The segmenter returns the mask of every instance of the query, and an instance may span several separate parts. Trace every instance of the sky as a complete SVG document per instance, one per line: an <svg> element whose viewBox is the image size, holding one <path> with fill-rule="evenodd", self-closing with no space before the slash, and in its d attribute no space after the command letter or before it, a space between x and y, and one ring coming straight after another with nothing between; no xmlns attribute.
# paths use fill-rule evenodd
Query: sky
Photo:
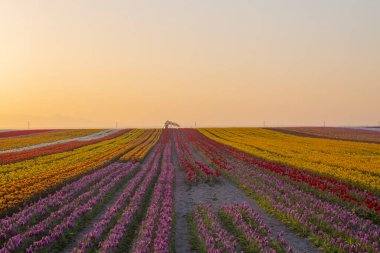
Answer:
<svg viewBox="0 0 380 253"><path fill-rule="evenodd" d="M380 125L380 1L376 0L198 0L122 1L76 0L56 1L16 0L12 1L0 0L0 128L26 128L29 120L32 128L101 127L134 127L161 127L168 118L186 127L229 126L284 126L326 125L337 126Z"/></svg>

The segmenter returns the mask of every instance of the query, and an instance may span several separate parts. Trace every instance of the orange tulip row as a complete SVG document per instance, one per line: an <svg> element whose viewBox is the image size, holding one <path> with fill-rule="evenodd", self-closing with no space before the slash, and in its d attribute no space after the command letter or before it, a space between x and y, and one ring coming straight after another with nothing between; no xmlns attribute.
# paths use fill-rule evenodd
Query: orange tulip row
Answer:
<svg viewBox="0 0 380 253"><path fill-rule="evenodd" d="M147 140L143 143L127 153L120 158L123 161L142 161L148 153L158 141L161 135L162 131L161 129L156 129L152 130L148 130L151 134Z"/></svg>

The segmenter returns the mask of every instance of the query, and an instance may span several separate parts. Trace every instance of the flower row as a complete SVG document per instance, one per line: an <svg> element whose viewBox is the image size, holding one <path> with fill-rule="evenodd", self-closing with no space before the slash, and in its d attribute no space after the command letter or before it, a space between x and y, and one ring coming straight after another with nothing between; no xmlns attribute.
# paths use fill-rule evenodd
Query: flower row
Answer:
<svg viewBox="0 0 380 253"><path fill-rule="evenodd" d="M112 139L117 137L129 131L125 129L102 137L90 140L84 141L74 141L63 143L59 143L52 145L31 149L5 153L0 153L0 164L4 164L22 161L23 160L35 158L40 156L52 154L66 151L71 150L85 146Z"/></svg>
<svg viewBox="0 0 380 253"><path fill-rule="evenodd" d="M254 128L245 128L243 129L235 128L233 129L202 129L199 131L209 138L256 156L262 158L286 164L293 166L358 185L359 187L379 192L380 188L380 176L378 168L380 161L380 144L343 141L332 140L320 138L308 138L285 134L270 130Z"/></svg>
<svg viewBox="0 0 380 253"><path fill-rule="evenodd" d="M18 231L23 230L24 227L28 227L33 225L40 220L45 219L51 212L59 209L63 206L76 199L81 194L88 191L91 185L95 185L101 180L105 180L104 182L118 174L122 170L129 169L131 164L114 163L110 165L95 171L73 182L66 185L56 192L38 200L38 201L31 204L25 207L21 210L12 214L11 216L5 217L0 220L0 240L3 242L16 234Z"/></svg>
<svg viewBox="0 0 380 253"><path fill-rule="evenodd" d="M201 253L215 252L227 252L240 252L237 242L236 238L230 232L223 228L219 219L215 213L214 213L209 205L203 204L196 207L193 213L188 217L189 225L189 229L190 235L193 239L193 246L197 251Z"/></svg>
<svg viewBox="0 0 380 253"><path fill-rule="evenodd" d="M161 171L158 181L153 191L153 195L149 205L149 207L141 226L138 237L135 240L132 248L132 252L140 253L145 252L168 252L172 222L173 204L174 169L172 161L171 142L164 148L164 153L162 158Z"/></svg>
<svg viewBox="0 0 380 253"><path fill-rule="evenodd" d="M132 150L124 155L120 158L123 161L142 161L148 153L158 141L161 135L162 130L160 129L156 129L151 132L151 136L142 143Z"/></svg>
<svg viewBox="0 0 380 253"><path fill-rule="evenodd" d="M220 207L216 215L211 206L206 204L202 204L196 207L193 213L189 217L190 232L193 239L193 246L197 251L206 253L211 252L227 253L232 252L293 252L292 248L287 244L283 236L283 232L273 235L270 229L265 223L259 214L245 203L241 204L234 203L229 205L225 204Z"/></svg>
<svg viewBox="0 0 380 253"><path fill-rule="evenodd" d="M188 131L180 129L182 130L173 130L174 139L174 143L176 152L181 168L186 171L187 177L188 182L209 181L215 181L221 175L218 170L213 168L200 157L197 151L191 144L191 135L189 135Z"/></svg>
<svg viewBox="0 0 380 253"><path fill-rule="evenodd" d="M226 226L230 228L238 239L238 241L245 252L293 252L292 248L288 245L283 236L283 231L273 236L271 230L264 221L262 217L253 209L249 207L246 203L240 204L235 203L230 205L223 205L220 210L220 214Z"/></svg>
<svg viewBox="0 0 380 253"><path fill-rule="evenodd" d="M169 242L169 234L171 230L171 222L165 224L172 219L172 191L174 176L174 168L170 165L171 157L171 147L167 137L171 133L165 130L160 141L154 148L143 164L142 168L132 180L124 189L113 205L109 207L102 217L93 225L91 229L80 241L78 245L72 252L90 252L94 251L103 252L114 252L126 248L131 248L137 250L126 238L135 237L134 230L137 229L136 224L140 224L140 212L146 212L144 208L153 188L153 196L145 218L140 225L140 231L147 231L147 219L154 215L159 215L159 220L155 220L160 224L155 230L151 238L151 248L156 252L168 252ZM160 207L159 213L152 213L151 208L158 198L163 201ZM136 245L143 238L140 233L134 240ZM160 196L165 195L165 200ZM155 178L159 176L155 184Z"/></svg>
<svg viewBox="0 0 380 253"><path fill-rule="evenodd" d="M44 129L42 130L20 130L8 131L0 132L0 138L18 137L19 136L35 134L47 132L53 130L48 129Z"/></svg>
<svg viewBox="0 0 380 253"><path fill-rule="evenodd" d="M142 167L140 171L134 177L124 188L117 200L113 203L96 223L94 223L90 231L86 233L80 241L78 245L74 250L74 252L84 252L89 251L92 249L97 249L99 240L106 235L107 232L115 225L117 220L121 217L121 213L128 205L133 197L135 192L139 191L141 188L141 183L147 178L151 178L156 172L156 165L159 158L158 156L150 156L147 161Z"/></svg>
<svg viewBox="0 0 380 253"><path fill-rule="evenodd" d="M318 175L309 171L299 169L262 159L257 158L240 151L236 149L211 140L204 136L200 136L197 132L193 131L193 133L197 138L197 145L212 163L225 170L230 170L227 157L231 157L238 160L253 166L259 167L273 172L300 184L307 188L316 190L317 194L336 202L340 202L364 216L372 219L376 219L380 221L380 200L379 195L367 190L362 189L353 184L348 183L344 180L340 180L321 175Z"/></svg>
<svg viewBox="0 0 380 253"><path fill-rule="evenodd" d="M11 252L20 251L35 252L43 249L47 249L59 241L64 235L75 227L86 215L90 215L98 207L102 205L106 196L117 189L118 185L127 180L129 176L135 169L137 165L127 164L113 164L90 176L86 176L69 186L77 185L80 190L75 194L64 194L65 187L55 194L42 199L31 206L37 209L29 209L30 216L22 222L13 220L13 226L8 226L5 235L9 237L12 233L12 237L8 238L1 247L0 252ZM50 203L50 199L57 196L61 197L59 202L53 206L46 207L46 203ZM22 211L11 216L12 218L26 212Z"/></svg>
<svg viewBox="0 0 380 253"><path fill-rule="evenodd" d="M0 139L0 150L7 150L24 147L31 146L43 143L53 142L61 140L75 138L84 136L96 133L102 131L101 129L69 129L65 130L59 130L40 132L37 134L22 136L15 136L11 138Z"/></svg>

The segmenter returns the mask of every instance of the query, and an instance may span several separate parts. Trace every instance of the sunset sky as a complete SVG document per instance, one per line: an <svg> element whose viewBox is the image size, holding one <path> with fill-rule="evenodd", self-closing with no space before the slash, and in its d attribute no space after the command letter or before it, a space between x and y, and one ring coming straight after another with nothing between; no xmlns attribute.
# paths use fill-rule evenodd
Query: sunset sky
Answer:
<svg viewBox="0 0 380 253"><path fill-rule="evenodd" d="M374 0L212 0L112 1L78 0L66 1L0 0L0 128L26 128L29 119L33 128L60 127L114 127L116 120L119 127L160 127L167 118L188 127L197 122L197 126L250 126L275 125L322 125L325 120L327 125L380 125L380 0Z"/></svg>

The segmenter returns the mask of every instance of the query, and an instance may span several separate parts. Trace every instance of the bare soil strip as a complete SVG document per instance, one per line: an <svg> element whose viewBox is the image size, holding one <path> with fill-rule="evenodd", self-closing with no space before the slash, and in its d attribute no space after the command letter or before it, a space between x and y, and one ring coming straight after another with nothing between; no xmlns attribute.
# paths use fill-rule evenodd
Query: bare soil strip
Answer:
<svg viewBox="0 0 380 253"><path fill-rule="evenodd" d="M380 127L356 127L358 128L353 128L351 129L356 129L369 131L380 132Z"/></svg>
<svg viewBox="0 0 380 253"><path fill-rule="evenodd" d="M186 176L184 172L179 169L179 166L175 152L173 152L176 166L176 174L175 211L176 215L175 242L175 248L177 253L188 252L192 252L189 237L187 219L187 214L193 211L195 206L202 203L209 203L213 207L215 211L224 204L230 204L235 202L240 203L245 202L258 213L260 214L273 233L276 234L280 232L284 232L284 237L289 245L296 251L303 252L322 252L305 239L288 230L285 225L275 218L271 217L267 213L242 191L227 179L222 177L221 182L211 186L211 185L205 183L201 183L191 187L186 184ZM206 162L197 152L193 152L204 162Z"/></svg>
<svg viewBox="0 0 380 253"><path fill-rule="evenodd" d="M322 252L307 240L290 231L278 220L270 216L251 199L233 184L225 178L222 178L220 183L212 186L204 183L199 184L190 188L185 182L186 178L185 174L177 166L176 171L176 191L175 196L176 200L175 207L176 214L175 243L176 253L187 252L192 252L190 247L188 229L186 215L192 211L197 204L204 203L210 203L216 211L221 205L236 202L240 203L245 202L252 208L261 215L264 220L274 234L284 231L284 237L288 243L294 250L302 252Z"/></svg>
<svg viewBox="0 0 380 253"><path fill-rule="evenodd" d="M275 131L282 133L287 134L303 137L318 138L334 140L345 141L359 142L366 143L380 143L380 128L349 128L327 127L292 127L287 128L268 128L267 129Z"/></svg>
<svg viewBox="0 0 380 253"><path fill-rule="evenodd" d="M191 250L191 246L189 240L189 234L188 229L187 216L193 209L196 203L194 199L191 199L191 195L185 182L186 178L185 173L181 171L177 165L175 171L176 175L175 198L175 222L176 220L175 229L175 249L176 253L187 252L196 252Z"/></svg>
<svg viewBox="0 0 380 253"><path fill-rule="evenodd" d="M101 131L93 134L76 138L66 139L53 142L37 144L37 145L23 147L12 149L0 151L0 153L5 153L16 152L20 151L29 150L42 147L65 143L75 141L86 141L90 140L97 139L107 136L114 133L118 131L120 131L120 129L109 129L107 130Z"/></svg>

